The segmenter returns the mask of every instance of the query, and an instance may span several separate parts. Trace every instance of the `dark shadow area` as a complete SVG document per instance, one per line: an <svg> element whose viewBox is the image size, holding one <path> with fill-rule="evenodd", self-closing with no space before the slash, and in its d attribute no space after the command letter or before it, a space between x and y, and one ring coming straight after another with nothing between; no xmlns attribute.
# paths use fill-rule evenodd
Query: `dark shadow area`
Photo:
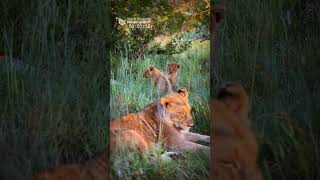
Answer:
<svg viewBox="0 0 320 180"><path fill-rule="evenodd" d="M0 128L0 179L19 179L66 163L82 163L94 157L96 153L107 147L108 141L109 96L109 70L110 24L109 16L110 8L109 2L104 0L66 1L60 0L36 1L2 0L0 4Z"/></svg>
<svg viewBox="0 0 320 180"><path fill-rule="evenodd" d="M319 179L319 151L320 125L318 119L320 110L319 99L320 101L319 61L320 53L319 49L320 41L319 11L320 5L319 1L312 0L302 1L298 0L292 1L285 0L275 1L250 1L245 2L237 1L226 1L226 12L219 31L220 46L215 51L216 61L211 87L214 96L218 87L226 81L235 80L240 80L247 90L250 100L251 108L250 117L253 121L252 126L257 137L260 149L259 160L265 179Z"/></svg>

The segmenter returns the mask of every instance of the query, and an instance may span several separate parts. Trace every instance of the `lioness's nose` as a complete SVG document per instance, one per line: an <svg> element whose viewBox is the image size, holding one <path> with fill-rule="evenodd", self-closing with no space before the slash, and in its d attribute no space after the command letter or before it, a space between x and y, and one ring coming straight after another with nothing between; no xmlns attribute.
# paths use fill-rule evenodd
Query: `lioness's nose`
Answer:
<svg viewBox="0 0 320 180"><path fill-rule="evenodd" d="M193 120L192 122L191 120L188 124L189 127L192 127L194 124Z"/></svg>

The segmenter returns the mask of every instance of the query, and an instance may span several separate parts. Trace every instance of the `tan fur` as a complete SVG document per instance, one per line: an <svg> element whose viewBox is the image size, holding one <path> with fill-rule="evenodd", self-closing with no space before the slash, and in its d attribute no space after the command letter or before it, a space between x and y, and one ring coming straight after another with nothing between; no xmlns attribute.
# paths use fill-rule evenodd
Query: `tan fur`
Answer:
<svg viewBox="0 0 320 180"><path fill-rule="evenodd" d="M248 115L249 108L248 97L244 89L239 82L232 82L225 85L220 91L217 96L218 97L211 102L211 118L212 116L211 128L213 131L212 135L214 140L212 145L213 149L211 152L211 157L213 157L212 164L214 175L213 179L220 180L261 180L262 178L259 168L257 164L258 148L255 136L251 130Z"/></svg>
<svg viewBox="0 0 320 180"><path fill-rule="evenodd" d="M168 74L168 78L171 84L172 88L176 88L177 87L178 75L179 70L180 66L180 64L174 63L168 63L167 68Z"/></svg>
<svg viewBox="0 0 320 180"><path fill-rule="evenodd" d="M159 69L154 66L151 66L147 68L144 73L144 77L147 78L151 79L151 80L155 87L157 87L159 94L161 97L166 95L172 92L172 88L170 82L167 77L167 76L164 75Z"/></svg>
<svg viewBox="0 0 320 180"><path fill-rule="evenodd" d="M193 122L191 112L191 107L188 100L188 93L186 89L180 89L178 93L174 92L147 106L142 111L135 113L131 113L110 122L111 151L120 141L121 144L134 142L142 153L143 152L149 151L158 141L160 137L162 137L165 145L165 150L172 151L195 150L200 149L208 151L209 147L195 143L201 141L209 143L210 141L209 135L207 136L189 132L189 129L193 126Z"/></svg>
<svg viewBox="0 0 320 180"><path fill-rule="evenodd" d="M105 150L104 152L93 159L84 164L75 164L63 165L52 169L30 177L27 177L26 180L106 180L110 179L109 172L109 163L108 150Z"/></svg>

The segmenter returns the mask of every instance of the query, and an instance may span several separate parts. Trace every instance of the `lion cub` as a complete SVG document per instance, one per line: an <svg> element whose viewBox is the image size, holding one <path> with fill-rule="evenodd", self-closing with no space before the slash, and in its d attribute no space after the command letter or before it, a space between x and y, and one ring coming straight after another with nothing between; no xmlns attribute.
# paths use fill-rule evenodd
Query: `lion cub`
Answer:
<svg viewBox="0 0 320 180"><path fill-rule="evenodd" d="M168 63L167 67L168 77L169 80L173 89L177 88L178 84L177 86L178 82L177 84L178 80L178 74L180 66L180 64L176 63Z"/></svg>
<svg viewBox="0 0 320 180"><path fill-rule="evenodd" d="M151 79L152 82L157 88L160 96L162 97L172 92L172 88L170 82L166 76L158 69L154 66L151 66L147 68L144 73L144 77L147 78Z"/></svg>
<svg viewBox="0 0 320 180"><path fill-rule="evenodd" d="M168 69L167 68L168 72L168 78L171 84L172 88L174 88L174 89L178 87L178 73L180 68L180 64L174 63L168 63L168 67L167 65Z"/></svg>
<svg viewBox="0 0 320 180"><path fill-rule="evenodd" d="M261 180L262 178L259 168L257 164L258 148L257 142L255 136L250 127L250 122L248 117L249 105L249 101L246 92L239 82L232 82L227 84L217 93L217 99L214 99L211 103L211 127L213 134L214 141L211 144L214 150L212 151L210 156L213 157L211 167L213 167L214 179L219 180Z"/></svg>

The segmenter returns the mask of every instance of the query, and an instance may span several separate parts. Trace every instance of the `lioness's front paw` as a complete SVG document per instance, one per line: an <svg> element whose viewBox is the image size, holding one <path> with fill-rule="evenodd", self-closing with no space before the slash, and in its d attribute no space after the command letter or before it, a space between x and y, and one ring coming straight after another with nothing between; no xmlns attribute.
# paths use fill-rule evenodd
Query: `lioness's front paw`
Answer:
<svg viewBox="0 0 320 180"><path fill-rule="evenodd" d="M165 153L161 155L161 159L166 160L178 159L181 155L181 153L175 152L165 152Z"/></svg>
<svg viewBox="0 0 320 180"><path fill-rule="evenodd" d="M210 143L210 136L209 136L206 138L206 142L209 143Z"/></svg>

